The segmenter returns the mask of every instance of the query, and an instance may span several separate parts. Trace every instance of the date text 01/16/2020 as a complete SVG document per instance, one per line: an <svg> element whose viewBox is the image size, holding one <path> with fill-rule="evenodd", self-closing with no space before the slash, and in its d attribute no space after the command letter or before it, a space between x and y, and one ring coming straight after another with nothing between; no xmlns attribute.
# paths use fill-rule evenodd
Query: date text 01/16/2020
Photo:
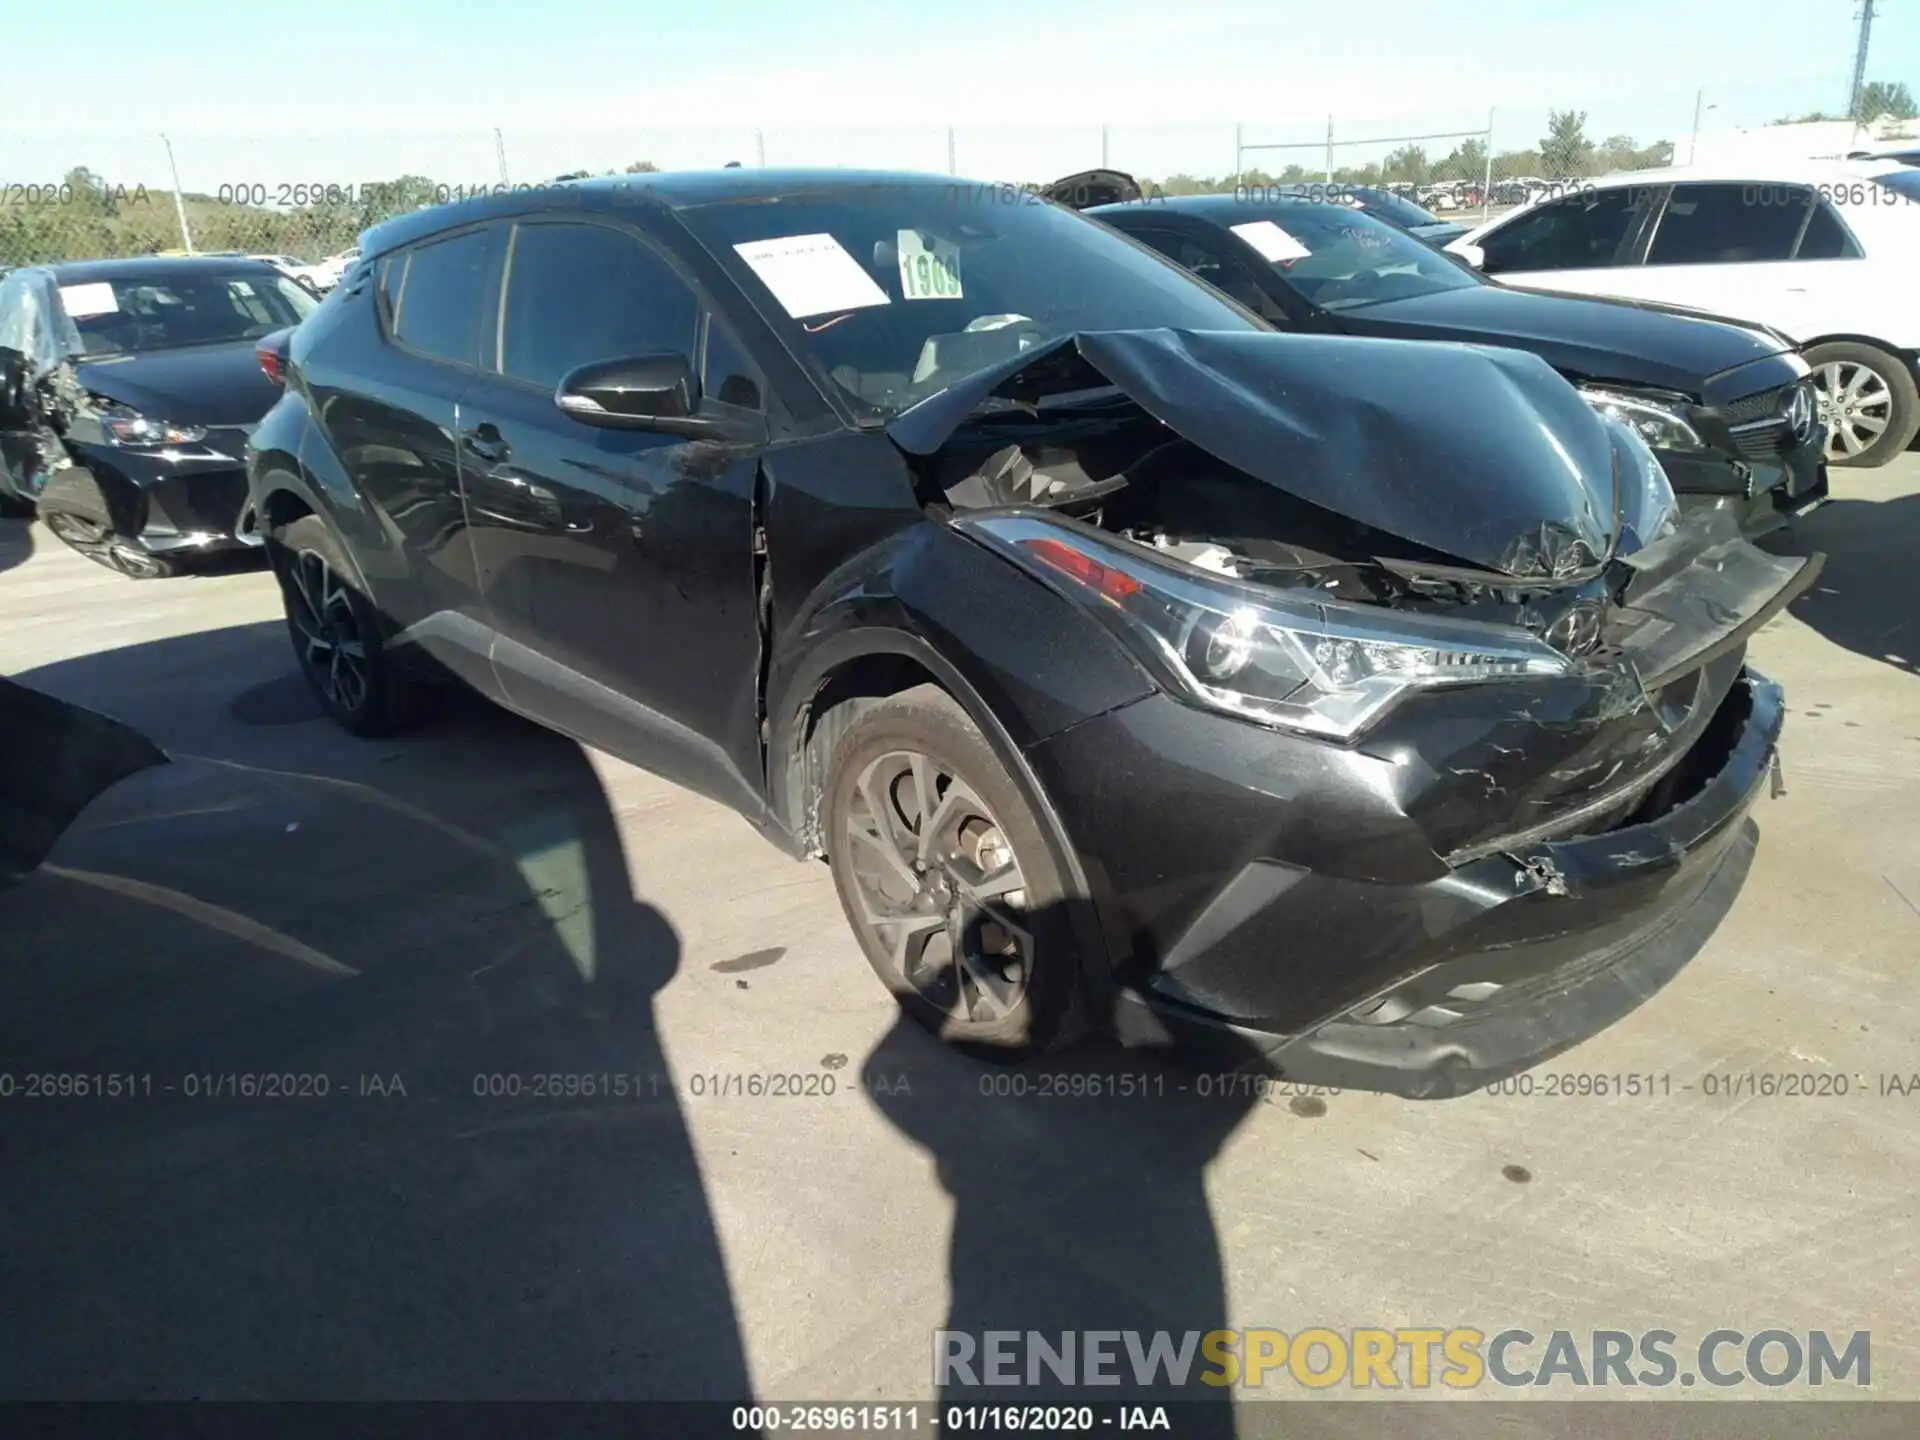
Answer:
<svg viewBox="0 0 1920 1440"><path fill-rule="evenodd" d="M146 1072L0 1072L0 1101L162 1099L169 1097L192 1099L263 1099L318 1100L336 1097L375 1098L406 1098L409 1090L399 1074L359 1074L342 1078L319 1072L197 1072L158 1078Z"/></svg>
<svg viewBox="0 0 1920 1440"><path fill-rule="evenodd" d="M1527 1072L1486 1085L1484 1093L1505 1098L1665 1099L1696 1094L1709 1099L1839 1099L1852 1098L1901 1099L1920 1096L1920 1073L1825 1071L1705 1071L1693 1080L1679 1080L1667 1072Z"/></svg>

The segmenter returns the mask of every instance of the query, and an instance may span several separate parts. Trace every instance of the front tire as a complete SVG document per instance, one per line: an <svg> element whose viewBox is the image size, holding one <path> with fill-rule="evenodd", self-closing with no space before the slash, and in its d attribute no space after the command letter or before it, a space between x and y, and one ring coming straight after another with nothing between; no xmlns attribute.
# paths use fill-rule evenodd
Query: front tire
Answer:
<svg viewBox="0 0 1920 1440"><path fill-rule="evenodd" d="M329 717L352 734L368 738L390 735L418 723L430 713L441 692L409 672L387 647L387 629L376 609L353 581L340 544L322 519L305 515L278 532L268 544L273 568L282 592L290 638L301 672Z"/></svg>
<svg viewBox="0 0 1920 1440"><path fill-rule="evenodd" d="M1871 345L1854 342L1831 342L1811 347L1804 355L1812 370L1819 416L1828 426L1826 459L1834 467L1871 468L1886 464L1907 448L1920 421L1920 403L1912 370L1902 358Z"/></svg>
<svg viewBox="0 0 1920 1440"><path fill-rule="evenodd" d="M1063 1048L1081 1029L1080 960L1067 915L1067 889L1036 816L978 729L952 697L930 684L881 701L855 722L837 748L826 788L828 854L841 904L872 968L907 1013L940 1038L980 1058L1006 1062Z"/></svg>

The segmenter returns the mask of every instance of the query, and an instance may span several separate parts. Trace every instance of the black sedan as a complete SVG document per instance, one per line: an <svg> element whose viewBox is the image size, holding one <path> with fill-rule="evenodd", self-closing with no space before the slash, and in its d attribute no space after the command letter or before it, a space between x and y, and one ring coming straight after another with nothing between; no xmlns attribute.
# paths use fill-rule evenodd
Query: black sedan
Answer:
<svg viewBox="0 0 1920 1440"><path fill-rule="evenodd" d="M1691 958L1741 885L1783 715L1779 689L1744 666L1746 637L1811 581L1819 562L1762 554L1720 513L1677 524L1672 489L1636 432L1599 414L1541 360L1515 351L1278 332L1150 251L1060 206L946 177L748 169L589 181L420 212L369 231L360 264L277 356L286 394L253 436L250 473L297 660L328 713L354 733L380 735L423 715L449 674L529 717L732 804L795 857L825 857L866 960L911 1013L947 1039L1002 1057L1050 1051L1089 1025L1143 1044L1204 1035L1268 1053L1288 1075L1420 1095L1448 1094L1526 1068L1630 1010Z"/></svg>
<svg viewBox="0 0 1920 1440"><path fill-rule="evenodd" d="M304 319L318 304L309 291L267 263L242 257L110 259L21 268L0 281L0 491L13 509L36 508L51 531L85 555L135 578L159 577L204 556L258 544L247 499L244 451L247 435L280 394L255 354L257 342Z"/></svg>
<svg viewBox="0 0 1920 1440"><path fill-rule="evenodd" d="M1716 507L1731 510L1750 534L1759 534L1824 501L1828 493L1822 431L1817 422L1809 369L1788 338L1763 327L1658 305L1510 289L1409 238L1389 224L1343 204L1222 194L1091 205L1087 212L1186 266L1280 328L1309 333L1456 341L1519 348L1540 356L1577 386L1593 406L1634 426L1655 450L1687 508Z"/></svg>

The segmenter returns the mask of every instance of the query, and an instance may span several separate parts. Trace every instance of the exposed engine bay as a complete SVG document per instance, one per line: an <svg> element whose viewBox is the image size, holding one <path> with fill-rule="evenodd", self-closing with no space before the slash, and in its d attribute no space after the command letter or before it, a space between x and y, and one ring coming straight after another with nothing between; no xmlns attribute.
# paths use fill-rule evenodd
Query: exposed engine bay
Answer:
<svg viewBox="0 0 1920 1440"><path fill-rule="evenodd" d="M1027 423L980 425L942 457L940 483L944 503L959 511L1030 505L1072 517L1194 568L1277 590L1318 592L1328 599L1510 624L1590 651L1599 641L1598 626L1558 622L1623 587L1632 577L1597 565L1578 575L1541 583L1479 570L1303 500L1238 470L1136 410L1133 417L1058 419L1028 440L1001 445L980 458L976 445L991 445L995 430L1029 428Z"/></svg>
<svg viewBox="0 0 1920 1440"><path fill-rule="evenodd" d="M954 513L1030 508L1092 526L1180 565L1259 588L1298 605L1304 591L1330 607L1369 606L1508 628L1617 679L1625 705L1736 645L1813 581L1823 559L1772 556L1745 542L1731 516L1707 511L1679 524L1672 490L1652 453L1626 427L1600 419L1562 378L1533 355L1477 348L1279 334L1119 331L1069 336L976 375L903 412L887 429L920 478L927 503Z"/></svg>

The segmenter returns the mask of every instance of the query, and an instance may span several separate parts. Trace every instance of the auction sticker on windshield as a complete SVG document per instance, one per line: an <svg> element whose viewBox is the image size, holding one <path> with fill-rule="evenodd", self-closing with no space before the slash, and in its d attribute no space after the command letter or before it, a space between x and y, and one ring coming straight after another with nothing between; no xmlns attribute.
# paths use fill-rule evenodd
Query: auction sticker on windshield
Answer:
<svg viewBox="0 0 1920 1440"><path fill-rule="evenodd" d="M1231 230L1255 249L1266 259L1274 262L1307 258L1312 251L1270 219L1232 225Z"/></svg>
<svg viewBox="0 0 1920 1440"><path fill-rule="evenodd" d="M79 319L118 311L119 307L112 285L104 282L60 286L61 303L70 319Z"/></svg>
<svg viewBox="0 0 1920 1440"><path fill-rule="evenodd" d="M783 237L736 244L733 248L768 288L776 300L794 319L891 303L887 294L831 234L818 233Z"/></svg>
<svg viewBox="0 0 1920 1440"><path fill-rule="evenodd" d="M902 295L908 301L938 299L963 298L958 244L934 238L931 242L917 230L901 229L897 233L898 264Z"/></svg>

